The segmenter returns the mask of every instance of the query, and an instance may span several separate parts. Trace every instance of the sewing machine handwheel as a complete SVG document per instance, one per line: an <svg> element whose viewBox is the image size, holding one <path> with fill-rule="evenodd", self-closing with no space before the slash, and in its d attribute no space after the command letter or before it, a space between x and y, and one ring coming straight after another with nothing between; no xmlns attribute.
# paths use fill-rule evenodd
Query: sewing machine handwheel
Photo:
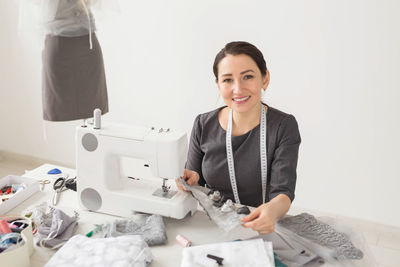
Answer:
<svg viewBox="0 0 400 267"><path fill-rule="evenodd" d="M95 135L90 133L86 133L82 138L82 145L87 151L92 152L96 150L98 146L98 141Z"/></svg>
<svg viewBox="0 0 400 267"><path fill-rule="evenodd" d="M94 211L96 211L100 209L102 205L102 199L99 193L94 189L90 188L86 188L81 192L80 197L82 205L89 210Z"/></svg>

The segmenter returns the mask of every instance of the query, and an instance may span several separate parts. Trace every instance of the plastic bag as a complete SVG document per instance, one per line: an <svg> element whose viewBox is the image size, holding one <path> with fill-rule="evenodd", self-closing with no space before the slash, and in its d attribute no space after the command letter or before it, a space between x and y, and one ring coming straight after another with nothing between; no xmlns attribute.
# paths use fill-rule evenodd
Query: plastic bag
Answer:
<svg viewBox="0 0 400 267"><path fill-rule="evenodd" d="M66 37L70 37L81 36L89 33L88 29L83 35L80 29L86 25L86 13L90 20L92 31L98 29L98 23L103 25L107 23L109 19L113 19L119 17L120 11L118 0L75 0L71 1L63 0L20 0L18 31L20 36L30 34L36 35L42 40L46 34L58 35ZM76 19L75 16L81 13L85 19Z"/></svg>

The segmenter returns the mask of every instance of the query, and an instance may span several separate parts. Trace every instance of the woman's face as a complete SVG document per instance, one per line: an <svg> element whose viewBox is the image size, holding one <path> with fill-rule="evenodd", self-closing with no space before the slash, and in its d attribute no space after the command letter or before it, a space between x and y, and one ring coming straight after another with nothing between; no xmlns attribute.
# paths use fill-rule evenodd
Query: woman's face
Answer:
<svg viewBox="0 0 400 267"><path fill-rule="evenodd" d="M226 105L236 112L245 113L257 107L261 101L261 88L266 89L269 82L269 72L267 71L264 76L263 76L254 60L250 57L244 54L238 55L228 55L219 62L218 67L218 79L217 84L221 95Z"/></svg>

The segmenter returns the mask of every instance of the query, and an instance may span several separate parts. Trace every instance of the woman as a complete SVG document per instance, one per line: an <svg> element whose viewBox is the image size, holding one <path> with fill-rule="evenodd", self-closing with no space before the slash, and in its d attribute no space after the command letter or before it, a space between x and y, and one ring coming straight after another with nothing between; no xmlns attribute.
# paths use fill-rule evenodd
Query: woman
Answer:
<svg viewBox="0 0 400 267"><path fill-rule="evenodd" d="M289 209L294 197L298 151L301 140L296 120L293 116L268 106L261 102L262 91L266 91L270 80L270 75L262 54L254 45L246 42L230 42L216 56L213 69L219 91L226 105L210 112L198 115L194 123L190 141L187 164L183 177L189 185L206 184L237 203L257 207L254 211L242 219L244 227L251 228L261 234L273 232L276 220L285 215ZM178 188L183 188L178 182Z"/></svg>

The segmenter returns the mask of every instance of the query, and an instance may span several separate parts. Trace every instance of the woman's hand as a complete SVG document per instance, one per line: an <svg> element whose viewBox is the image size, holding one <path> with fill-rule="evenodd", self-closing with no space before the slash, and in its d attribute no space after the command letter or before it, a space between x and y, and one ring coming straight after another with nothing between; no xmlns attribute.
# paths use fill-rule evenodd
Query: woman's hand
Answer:
<svg viewBox="0 0 400 267"><path fill-rule="evenodd" d="M182 177L186 182L187 184L191 186L194 185L198 185L199 178L200 178L198 173L194 171L186 169L184 169L184 174ZM178 188L184 191L187 191L182 185L179 180L180 179L175 179L176 184Z"/></svg>
<svg viewBox="0 0 400 267"><path fill-rule="evenodd" d="M259 232L259 234L267 234L273 232L275 228L275 223L277 219L277 218L273 209L273 208L270 203L266 203L261 205L253 211L247 216L243 218L242 217L243 227L250 228L255 231Z"/></svg>
<svg viewBox="0 0 400 267"><path fill-rule="evenodd" d="M275 222L286 214L290 207L291 201L288 196L284 194L280 194L267 203L261 205L252 212L246 217L242 218L243 227L254 229L252 230L259 232L259 234L267 234L273 232L275 229Z"/></svg>

